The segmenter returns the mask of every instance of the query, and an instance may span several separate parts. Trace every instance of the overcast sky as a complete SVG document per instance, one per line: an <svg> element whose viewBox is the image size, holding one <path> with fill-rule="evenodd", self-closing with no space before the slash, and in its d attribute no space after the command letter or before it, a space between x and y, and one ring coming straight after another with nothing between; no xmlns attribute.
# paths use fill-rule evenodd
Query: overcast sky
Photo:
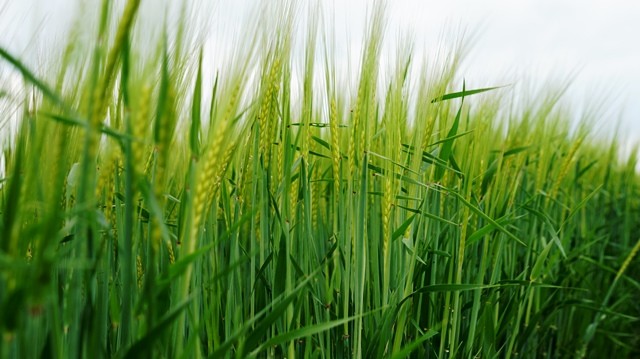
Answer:
<svg viewBox="0 0 640 359"><path fill-rule="evenodd" d="M398 38L398 33L408 32L413 35L416 51L435 52L440 45L447 47L453 44L442 43L442 34L456 34L462 27L473 38L471 50L466 58L462 73L467 81L475 86L486 86L521 82L527 79L536 86L551 77L561 81L575 73L575 80L568 94L568 99L580 106L583 102L592 103L605 95L609 95L608 110L602 120L604 129L613 129L620 120L625 134L633 141L640 140L640 44L637 37L640 32L640 1L610 0L521 0L517 1L501 0L467 1L391 0L387 7L388 21L386 41L392 42ZM60 35L64 25L72 22L78 0L0 0L0 45L20 54L27 54L29 49L45 48ZM323 5L335 14L336 36L344 41L354 51L361 44L366 10L373 1L363 0L320 0ZM256 0L198 0L209 5L203 8L212 11L215 27L211 32L213 44L230 44L223 28L237 26L241 13L255 6ZM154 11L161 15L157 0L144 0L147 14ZM41 33L41 43L33 43L33 33Z"/></svg>

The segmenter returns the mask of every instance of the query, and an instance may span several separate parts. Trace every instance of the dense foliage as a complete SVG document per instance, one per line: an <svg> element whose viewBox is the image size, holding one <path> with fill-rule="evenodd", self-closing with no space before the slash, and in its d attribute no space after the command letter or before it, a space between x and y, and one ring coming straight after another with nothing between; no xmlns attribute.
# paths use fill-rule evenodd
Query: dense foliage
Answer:
<svg viewBox="0 0 640 359"><path fill-rule="evenodd" d="M306 40L299 44L293 6L265 9L280 16L277 21L259 21L212 82L206 79L201 47L193 47L185 28L159 37L154 45L140 44L134 32L140 0L129 0L121 10L104 0L89 52L80 37L71 37L68 46L42 76L1 48L1 60L22 75L27 85L21 93L3 93L3 100L21 103L18 128L2 145L5 167L0 184L0 358L150 357L155 358L203 357L512 358L630 357L640 355L640 266L633 259L640 246L640 184L635 153L622 161L618 142L598 139L586 125L571 129L570 112L558 104L562 92L549 90L517 102L507 88L468 89L456 75L459 59L454 52L441 67L416 69L410 47L400 46L393 64L380 65L384 9L379 5L370 17L354 92L340 77L318 20L306 23Z"/></svg>

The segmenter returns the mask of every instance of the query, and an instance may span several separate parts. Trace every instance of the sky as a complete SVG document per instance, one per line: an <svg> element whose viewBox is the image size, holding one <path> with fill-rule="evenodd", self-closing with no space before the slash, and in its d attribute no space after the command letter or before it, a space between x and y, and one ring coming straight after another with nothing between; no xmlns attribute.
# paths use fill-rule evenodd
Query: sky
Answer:
<svg viewBox="0 0 640 359"><path fill-rule="evenodd" d="M636 36L640 33L640 2L621 0L521 0L517 1L501 0L472 1L391 0L387 4L388 23L386 37L387 44L391 49L400 34L412 34L416 53L435 53L440 47L452 47L454 35L464 32L471 45L461 72L467 82L477 87L525 83L536 88L551 79L559 83L572 77L573 81L567 93L567 100L579 107L602 103L606 109L600 119L598 131L611 132L620 124L621 133L629 142L640 141L640 50ZM0 45L19 55L28 56L59 40L75 16L78 0L0 0ZM333 14L336 36L357 58L370 0L319 0L329 13ZM258 0L196 0L206 4L203 11L212 15L211 44L224 48L234 45L227 36L231 28L241 32L242 14L254 8ZM161 16L163 12L157 4L159 0L143 0L146 16ZM0 63L0 71L5 71L6 63ZM520 87L514 86L510 91L519 91ZM345 56L338 51L337 56Z"/></svg>

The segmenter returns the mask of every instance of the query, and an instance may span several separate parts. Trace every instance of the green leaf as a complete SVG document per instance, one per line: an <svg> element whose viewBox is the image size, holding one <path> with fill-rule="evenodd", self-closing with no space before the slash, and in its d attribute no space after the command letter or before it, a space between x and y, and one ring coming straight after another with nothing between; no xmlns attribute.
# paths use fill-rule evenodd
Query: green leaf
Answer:
<svg viewBox="0 0 640 359"><path fill-rule="evenodd" d="M411 168L389 158L385 156L376 153L372 151L368 151L368 154L374 155L376 157L380 158L393 164L396 166L400 167L406 171L418 175L420 175L420 173L412 170Z"/></svg>
<svg viewBox="0 0 640 359"><path fill-rule="evenodd" d="M202 73L203 51L201 47L199 55L198 70L194 90L192 102L191 115L190 140L189 142L191 151L197 158L200 154L201 138L201 120L202 88ZM217 77L214 86L215 89L217 86Z"/></svg>
<svg viewBox="0 0 640 359"><path fill-rule="evenodd" d="M376 310L342 319L326 322L304 327L286 332L282 334L272 337L260 345L250 356L254 356L268 348L292 341L293 340L304 337L309 337L355 320L370 315L375 312L382 310L385 307L383 307Z"/></svg>
<svg viewBox="0 0 640 359"><path fill-rule="evenodd" d="M438 334L438 332L431 329L429 329L417 339L406 345L399 351L395 353L390 357L393 359L402 359L406 358L415 350L422 345L422 343L429 339Z"/></svg>
<svg viewBox="0 0 640 359"><path fill-rule="evenodd" d="M485 172L482 180L480 194L485 195L491 183L498 168L498 163L499 163L498 159L494 159L489 166Z"/></svg>
<svg viewBox="0 0 640 359"><path fill-rule="evenodd" d="M481 289L486 289L499 287L499 285L493 285L471 284L434 284L432 285L427 285L420 288L408 295L399 302L399 305L401 305L406 301L414 296L418 294L437 292L452 292L469 291Z"/></svg>
<svg viewBox="0 0 640 359"><path fill-rule="evenodd" d="M453 147L453 143L457 133L461 116L461 112L463 107L464 99L465 88L465 84L463 82L462 101L456 115L453 123L448 133L447 137L449 140L443 142L440 150L439 159L444 163L448 163ZM435 172L434 179L436 181L440 181L444 175L444 171L442 167L438 167Z"/></svg>
<svg viewBox="0 0 640 359"><path fill-rule="evenodd" d="M536 209L529 206L523 206L524 209L534 214L543 221L548 231L551 236L553 241L558 247L562 254L564 258L568 258L567 257L566 253L558 235L559 231L556 231L554 226L550 217L544 213Z"/></svg>
<svg viewBox="0 0 640 359"><path fill-rule="evenodd" d="M503 157L508 157L517 154L526 150L530 148L530 146L521 146L523 147L519 147L513 148L504 152Z"/></svg>
<svg viewBox="0 0 640 359"><path fill-rule="evenodd" d="M467 135L474 132L473 130L469 130L469 131L464 132L457 134L456 134L453 136L447 137L429 144L427 145L430 147L438 145Z"/></svg>
<svg viewBox="0 0 640 359"><path fill-rule="evenodd" d="M393 232L391 240L394 241L398 238L403 235L406 230L411 224L416 216L416 214L414 214L404 221L400 227L399 227Z"/></svg>
<svg viewBox="0 0 640 359"><path fill-rule="evenodd" d="M275 278L279 278L279 280L276 280L274 284L274 293L277 295L283 293L285 289L285 281L283 280L286 276L287 265L286 246L286 241L283 235L280 241L280 246L275 258L276 262L275 273Z"/></svg>
<svg viewBox="0 0 640 359"><path fill-rule="evenodd" d="M463 97L481 93L498 89L509 86L510 85L503 85L505 86L500 86L485 88L470 90L466 91L463 87L463 91L459 92L451 93L432 99L432 103L449 100Z"/></svg>
<svg viewBox="0 0 640 359"><path fill-rule="evenodd" d="M548 255L551 248L554 243L552 242L548 242L545 246L541 253L538 256L532 269L530 277L531 281L536 281L540 276L544 267L544 263Z"/></svg>
<svg viewBox="0 0 640 359"><path fill-rule="evenodd" d="M271 327L279 318L283 317L287 309L297 297L294 292L293 294L288 296L274 307L270 313L263 319L259 323L253 331L248 336L248 340L246 341L244 349L250 352L256 349L261 342L263 347L265 344L264 339ZM274 341L275 338L271 338L270 341Z"/></svg>
<svg viewBox="0 0 640 359"><path fill-rule="evenodd" d="M516 236L490 217L477 207L472 204L461 195L455 191L451 190L445 188L448 192L456 197L466 206L473 212L482 217L496 228L518 243L525 247L527 247L525 243Z"/></svg>
<svg viewBox="0 0 640 359"><path fill-rule="evenodd" d="M404 206L398 205L397 207L408 211L413 213L420 214L425 217L450 225L458 227L460 225L459 224L448 220L425 211Z"/></svg>
<svg viewBox="0 0 640 359"><path fill-rule="evenodd" d="M61 97L57 94L43 81L37 78L35 74L28 69L22 62L7 52L4 48L0 47L0 57L4 58L7 61L12 65L19 71L20 71L23 77L41 91L43 95L55 104L68 111L70 110L70 108Z"/></svg>
<svg viewBox="0 0 640 359"><path fill-rule="evenodd" d="M130 347L124 357L128 359L132 359L144 357L153 353L153 344L158 340L163 338L162 334L169 329L169 328L178 317L182 311L186 308L193 298L189 298L177 306L174 310L163 317L157 324L157 325L150 330L139 340Z"/></svg>
<svg viewBox="0 0 640 359"><path fill-rule="evenodd" d="M409 253L409 254L413 256L414 254L414 247L413 240L410 238L404 237L401 241ZM415 254L415 258L421 263L426 266L427 264L419 255Z"/></svg>
<svg viewBox="0 0 640 359"><path fill-rule="evenodd" d="M564 220L561 224L558 231L559 232L563 229L565 224L579 212L585 206L587 202L593 198L600 190L603 186L603 184L599 184L596 188L579 202L574 208L570 210L569 215Z"/></svg>
<svg viewBox="0 0 640 359"><path fill-rule="evenodd" d="M597 159L592 161L591 162L581 169L579 170L575 177L575 181L577 182L580 177L581 177L599 161Z"/></svg>
<svg viewBox="0 0 640 359"><path fill-rule="evenodd" d="M66 125L73 126L78 126L85 129L89 128L88 121L67 116L58 114L53 114L45 112L39 112L39 114ZM100 124L98 130L102 133L119 141L126 140L135 140L135 138L125 133L119 132L104 124Z"/></svg>
<svg viewBox="0 0 640 359"><path fill-rule="evenodd" d="M269 281L265 278L264 274L268 266L271 262L273 258L273 252L271 252L264 261L264 262L260 267L256 273L256 278L262 279L261 280L266 288L270 288L270 286ZM260 281L256 280L252 289L252 293L254 293L256 289L259 282Z"/></svg>
<svg viewBox="0 0 640 359"><path fill-rule="evenodd" d="M486 235L497 229L496 225L490 223L477 230L468 237L466 241L466 245L470 245L482 239ZM509 218L509 215L506 215L496 220L496 224L497 223L502 226L505 226L509 224L522 217L521 216L514 218Z"/></svg>
<svg viewBox="0 0 640 359"><path fill-rule="evenodd" d="M166 34L163 41L163 51L162 58L161 75L158 99L156 110L156 117L154 125L154 142L159 144L163 136L162 133L168 130L166 123L165 125L164 117L167 111L167 102L169 98L170 75L169 72L169 58L167 46Z"/></svg>
<svg viewBox="0 0 640 359"><path fill-rule="evenodd" d="M323 147L327 149L327 150L331 150L330 144L326 141L316 136L312 136L312 139L322 146Z"/></svg>

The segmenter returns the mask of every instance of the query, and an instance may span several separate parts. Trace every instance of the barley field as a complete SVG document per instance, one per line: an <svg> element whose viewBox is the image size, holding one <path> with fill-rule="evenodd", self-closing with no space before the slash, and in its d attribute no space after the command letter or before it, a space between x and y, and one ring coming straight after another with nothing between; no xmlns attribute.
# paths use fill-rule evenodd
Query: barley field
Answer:
<svg viewBox="0 0 640 359"><path fill-rule="evenodd" d="M640 177L636 170L638 149L623 155L619 139L599 136L587 114L578 126L567 120L580 110L562 105L564 86L519 97L512 86L468 87L458 74L462 51L444 54L445 61L423 65L407 44L399 46L392 61L383 61L385 7L378 1L369 18L353 86L346 86L331 49L333 40L313 14L302 25L294 3L264 5L270 9L246 29L221 68L207 72L203 43L184 12L179 25L144 43L137 29L141 0L128 0L122 8L104 0L91 30L75 27L59 51L44 54L44 66L36 68L0 47L0 62L24 81L20 91L1 91L0 123L17 116L16 130L3 133L0 189L0 358L640 358Z"/></svg>

